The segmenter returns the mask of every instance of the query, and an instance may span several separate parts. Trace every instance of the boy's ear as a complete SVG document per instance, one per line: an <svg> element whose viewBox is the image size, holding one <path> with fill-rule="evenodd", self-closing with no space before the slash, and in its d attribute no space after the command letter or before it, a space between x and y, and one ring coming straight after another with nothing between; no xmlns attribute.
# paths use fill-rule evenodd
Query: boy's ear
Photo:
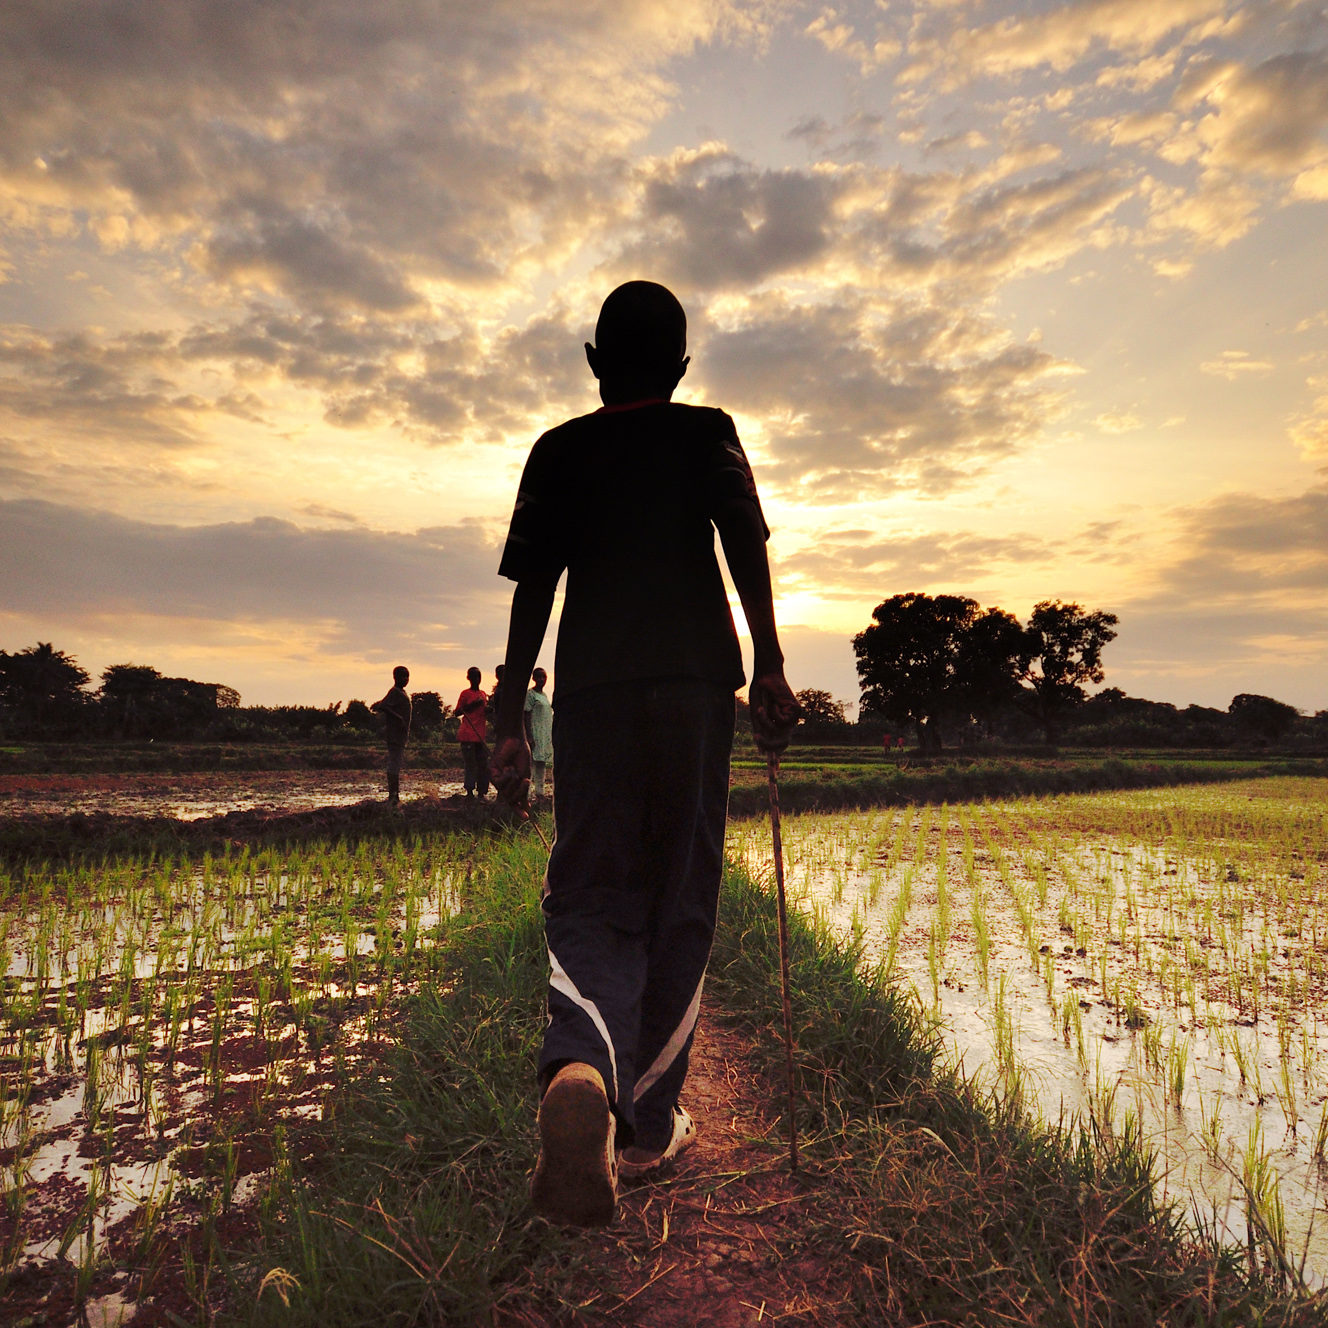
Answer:
<svg viewBox="0 0 1328 1328"><path fill-rule="evenodd" d="M679 365L677 378L679 382L685 375L688 366L690 362L690 356L685 356Z"/></svg>
<svg viewBox="0 0 1328 1328"><path fill-rule="evenodd" d="M584 347L587 361L593 375L597 380L601 377L599 365L599 357L596 347L589 342L585 342Z"/></svg>

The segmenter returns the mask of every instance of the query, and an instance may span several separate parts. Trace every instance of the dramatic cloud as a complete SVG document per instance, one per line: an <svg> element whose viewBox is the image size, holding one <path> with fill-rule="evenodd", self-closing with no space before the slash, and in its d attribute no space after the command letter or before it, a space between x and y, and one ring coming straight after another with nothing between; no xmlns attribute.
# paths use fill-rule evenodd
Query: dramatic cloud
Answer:
<svg viewBox="0 0 1328 1328"><path fill-rule="evenodd" d="M1186 555L1169 570L1168 579L1179 593L1193 594L1200 586L1208 599L1245 600L1252 596L1277 596L1281 606L1304 605L1321 614L1328 612L1328 487L1317 487L1295 497L1271 499L1249 494L1231 494L1179 515L1183 529L1179 542Z"/></svg>
<svg viewBox="0 0 1328 1328"><path fill-rule="evenodd" d="M178 448L198 441L198 420L219 412L254 422L260 419L261 401L249 392L230 390L205 397L182 386L172 337L159 333L139 334L100 341L85 333L50 338L24 329L0 338L0 415L98 439L132 440L137 445Z"/></svg>
<svg viewBox="0 0 1328 1328"><path fill-rule="evenodd" d="M843 530L823 532L813 544L780 560L781 587L792 592L807 591L862 605L868 614L874 604L894 593L989 580L996 569L1022 563L1045 564L1054 558L1058 545L1028 533L999 537L941 533L884 535L870 530Z"/></svg>
<svg viewBox="0 0 1328 1328"><path fill-rule="evenodd" d="M1223 14L1225 0L1170 0L1164 5L1151 0L1086 0L1078 4L1053 6L1037 13L1010 12L990 22L973 24L963 7L938 7L925 16L924 25L910 44L911 61L903 77L913 83L940 74L951 84L983 76L1009 77L1043 68L1062 73L1091 56L1143 57L1165 40Z"/></svg>
<svg viewBox="0 0 1328 1328"><path fill-rule="evenodd" d="M32 500L0 502L0 579L7 587L4 610L13 615L37 616L57 604L65 623L85 627L131 617L243 623L307 621L321 640L341 648L348 644L379 651L437 649L442 643L464 641L479 625L492 638L502 617L503 595L495 572L502 535L476 524L426 529L410 534L363 529L309 529L275 518L190 527L135 521L105 513Z"/></svg>
<svg viewBox="0 0 1328 1328"><path fill-rule="evenodd" d="M776 488L808 490L829 499L889 492L906 484L940 492L973 479L983 466L1017 448L1055 409L1055 397L1043 381L1058 368L1050 355L1035 346L1009 344L987 324L927 307L878 308L861 301L798 308L773 297L748 303L738 315L711 331L700 373L709 394L762 421L766 439L764 475Z"/></svg>
<svg viewBox="0 0 1328 1328"><path fill-rule="evenodd" d="M592 139L608 150L627 146L667 104L670 89L657 72L669 57L718 32L760 31L760 10L740 13L706 0L659 8L648 3L434 5L411 0L371 6L335 0L308 14L294 5L180 0L164 13L132 10L106 0L32 0L7 7L0 53L0 110L7 128L0 150L0 207L19 223L52 233L78 225L80 214L111 243L179 247L195 268L215 278L258 284L316 302L396 310L413 302L412 276L496 285L508 281L512 258L557 238L559 213L609 185L616 166L586 161L585 144Z"/></svg>
<svg viewBox="0 0 1328 1328"><path fill-rule="evenodd" d="M795 171L758 171L722 149L709 147L695 153L684 153L649 170L643 183L639 220L647 229L647 238L628 244L617 261L618 267L634 271L648 261L664 278L700 289L751 288L778 274L805 270L829 249L836 196L845 186L830 175Z"/></svg>
<svg viewBox="0 0 1328 1328"><path fill-rule="evenodd" d="M1195 99L1209 110L1199 119L1196 132L1205 146L1208 166L1287 175L1328 159L1328 143L1324 136L1328 126L1328 46L1317 50L1289 52L1268 59L1249 69L1228 63L1198 70L1193 77Z"/></svg>

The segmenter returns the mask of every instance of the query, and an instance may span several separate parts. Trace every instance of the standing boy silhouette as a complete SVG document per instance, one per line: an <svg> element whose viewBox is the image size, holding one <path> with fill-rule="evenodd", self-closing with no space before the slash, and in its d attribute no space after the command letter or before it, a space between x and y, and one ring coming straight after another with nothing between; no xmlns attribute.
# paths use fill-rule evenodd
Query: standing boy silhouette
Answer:
<svg viewBox="0 0 1328 1328"><path fill-rule="evenodd" d="M393 668L393 686L381 700L372 704L370 710L384 714L386 723L387 764L386 770L389 806L399 806L399 782L412 714L412 703L405 689L410 677L409 671L404 665Z"/></svg>
<svg viewBox="0 0 1328 1328"><path fill-rule="evenodd" d="M766 529L748 462L726 413L669 401L687 366L685 314L673 294L655 283L634 281L615 289L604 302L586 359L599 382L603 408L552 429L534 444L523 473L499 573L515 582L492 768L495 782L510 801L525 801L530 756L522 730L523 700L563 571L567 577L555 662L556 832L542 902L551 967L547 1026L539 1062L541 1153L531 1186L534 1205L549 1220L574 1225L602 1225L615 1213L617 1172L646 1177L668 1163L694 1138L696 1127L680 1102L712 940L721 874L736 690L744 681L741 653L713 544L716 528L754 640L754 670L749 695L758 744L781 751L800 710L784 676L765 549Z"/></svg>

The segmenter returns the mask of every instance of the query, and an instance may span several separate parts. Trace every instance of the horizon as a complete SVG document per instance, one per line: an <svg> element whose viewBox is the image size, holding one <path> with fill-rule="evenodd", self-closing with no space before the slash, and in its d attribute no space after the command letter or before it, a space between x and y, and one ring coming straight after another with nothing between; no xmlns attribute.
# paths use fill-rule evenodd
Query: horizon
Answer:
<svg viewBox="0 0 1328 1328"><path fill-rule="evenodd" d="M302 701L296 700L256 701L248 699L237 689L232 688L239 696L239 708L265 708L324 709L335 707L342 711L353 703L367 704L374 696L377 689L370 687L360 695L353 694L324 701ZM1148 704L1170 704L1182 713L1189 707L1207 708L1229 714L1229 702L1243 693L1233 693L1227 704L1212 705L1195 701L1181 702L1161 700L1124 692L1123 699ZM857 697L839 696L825 688L814 689L829 692L832 700L842 704L849 723L856 723L861 717L860 692ZM413 672L408 685L408 693L413 696L423 693L437 694L450 715L452 708L446 688L419 686ZM88 695L95 695L98 691L104 669L95 671L86 668L77 657L64 652L89 674L89 680L83 689ZM1123 691L1105 679L1102 684L1085 686L1086 700L1090 701L1104 692ZM211 678L183 679L209 686L230 687L224 679ZM480 687L491 694L493 669L483 670L484 676ZM1322 708L1318 711L1295 706L1301 716L1311 718L1328 711ZM547 689L551 695L557 690L550 670ZM747 685L745 684L736 692L740 699L746 701ZM394 681L389 670L384 685L389 685ZM143 667L143 661L121 661ZM55 650L60 651L59 644L49 643ZM464 687L454 688L459 696ZM463 678L464 685L469 686L468 680ZM164 677L170 676L156 670ZM799 693L807 689L799 688ZM1284 698L1272 697L1280 701Z"/></svg>
<svg viewBox="0 0 1328 1328"><path fill-rule="evenodd" d="M227 10L181 0L169 25L93 0L57 0L0 18L0 529L0 647L12 652L49 640L93 675L124 662L232 687L255 706L370 697L396 662L450 704L473 663L489 678L503 653L511 588L496 571L522 463L540 431L600 404L582 353L605 293L632 276L669 284L688 311L691 366L675 398L727 409L750 456L770 528L776 602L790 683L858 705L851 638L892 593L960 593L1026 620L1034 602L1061 599L1119 615L1104 682L1140 699L1223 708L1240 692L1270 696L1311 714L1328 706L1328 56L1319 3L1122 0L854 3L548 4L536 19L516 0L468 9L333 0L300 24L281 5ZM553 627L540 658L552 675Z"/></svg>

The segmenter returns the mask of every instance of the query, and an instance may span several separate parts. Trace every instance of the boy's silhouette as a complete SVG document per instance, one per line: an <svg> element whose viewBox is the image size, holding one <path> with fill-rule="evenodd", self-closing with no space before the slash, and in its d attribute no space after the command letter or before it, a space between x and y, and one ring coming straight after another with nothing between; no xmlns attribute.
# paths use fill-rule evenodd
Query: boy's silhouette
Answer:
<svg viewBox="0 0 1328 1328"><path fill-rule="evenodd" d="M386 723L388 803L392 806L399 806L399 779L411 722L412 704L405 688L410 679L409 670L403 666L396 666L393 671L394 685L381 700L372 704L370 710L384 714Z"/></svg>
<svg viewBox="0 0 1328 1328"><path fill-rule="evenodd" d="M751 630L755 655L750 697L757 742L782 750L799 709L784 676L765 549L766 529L749 466L726 413L669 401L687 366L685 313L671 292L639 280L615 289L604 302L587 359L600 384L603 409L553 428L534 444L523 473L499 573L515 581L493 767L495 782L510 801L525 800L530 759L522 729L523 700L561 575L568 572L555 664L556 832L542 901L551 966L547 1027L539 1063L541 1156L531 1186L536 1208L551 1220L581 1225L603 1224L614 1212L617 1172L649 1175L690 1143L696 1128L679 1104L713 935L721 871L736 688L744 681L739 645L714 549L716 527Z"/></svg>

